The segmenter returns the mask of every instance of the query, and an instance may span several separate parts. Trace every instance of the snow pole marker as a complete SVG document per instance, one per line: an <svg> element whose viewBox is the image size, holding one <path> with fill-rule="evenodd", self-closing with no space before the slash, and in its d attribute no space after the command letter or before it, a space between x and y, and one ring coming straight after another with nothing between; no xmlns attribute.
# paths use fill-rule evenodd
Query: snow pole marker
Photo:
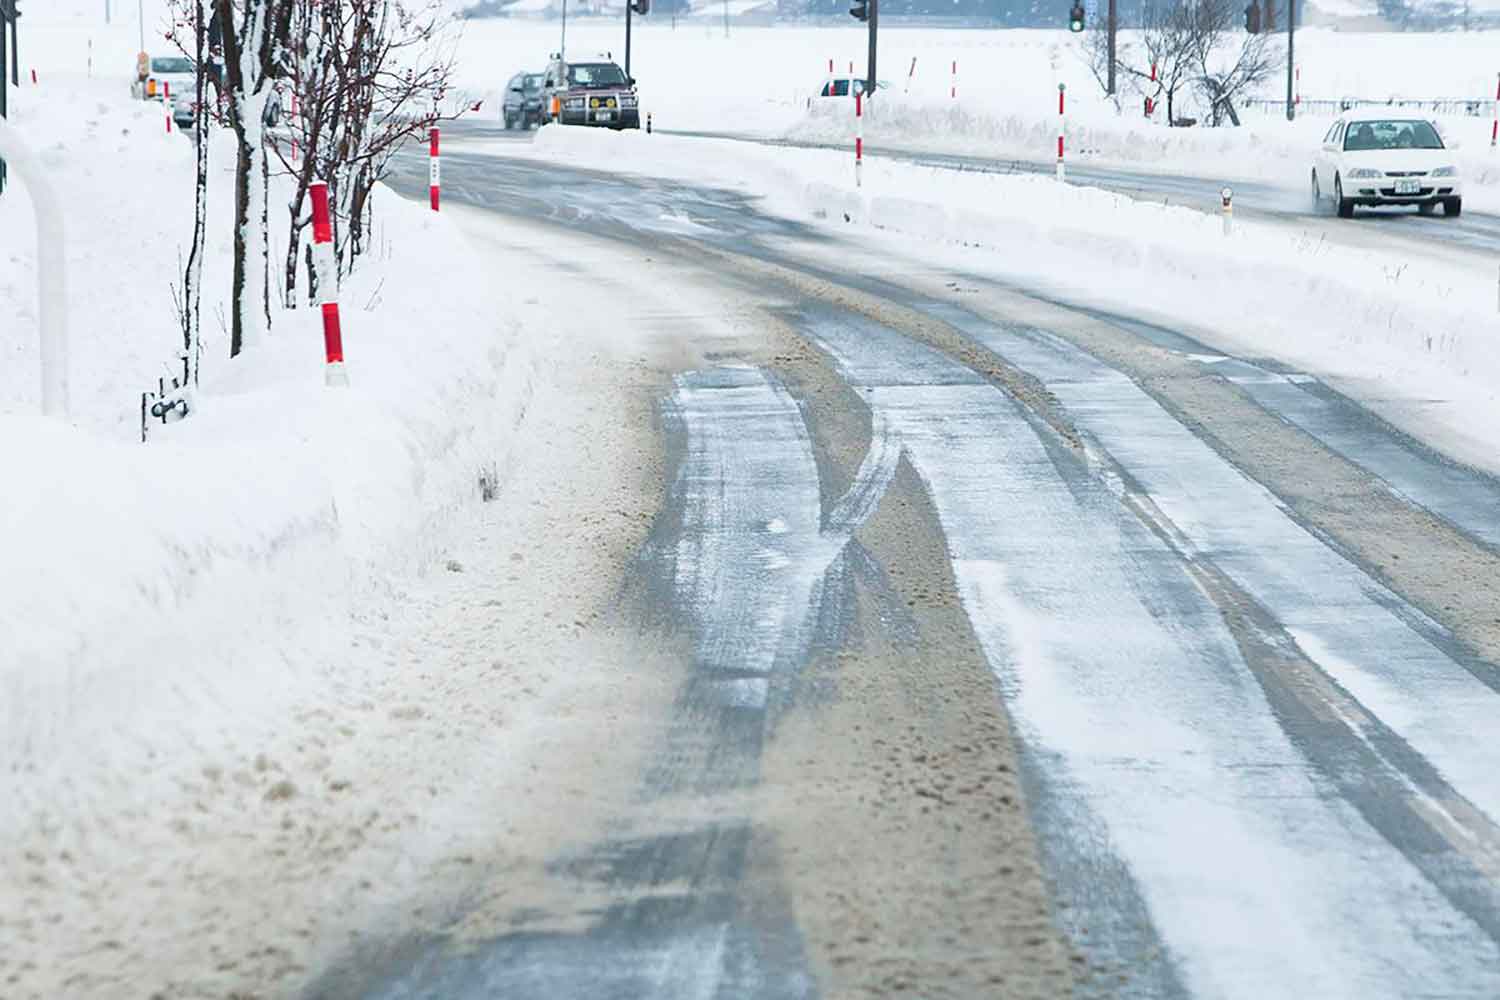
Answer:
<svg viewBox="0 0 1500 1000"><path fill-rule="evenodd" d="M915 70L917 63L917 57L913 55L905 89L905 93L909 94L912 80L914 76Z"/></svg>
<svg viewBox="0 0 1500 1000"><path fill-rule="evenodd" d="M170 90L170 83L167 81L163 81L163 101L166 111L166 130L167 134L172 134L173 119Z"/></svg>
<svg viewBox="0 0 1500 1000"><path fill-rule="evenodd" d="M440 181L439 128L435 126L430 129L429 168L429 187L431 211L439 212L440 200Z"/></svg>
<svg viewBox="0 0 1500 1000"><path fill-rule="evenodd" d="M1065 136L1065 84L1059 82L1058 89L1058 123L1056 173L1056 181L1065 182L1064 152Z"/></svg>
<svg viewBox="0 0 1500 1000"><path fill-rule="evenodd" d="M646 131L648 135L653 133L653 113L648 111L646 117Z"/></svg>
<svg viewBox="0 0 1500 1000"><path fill-rule="evenodd" d="M1500 140L1500 79L1497 79L1497 95L1494 109L1494 117L1492 125L1492 132L1491 147L1492 151L1496 148L1497 140Z"/></svg>
<svg viewBox="0 0 1500 1000"><path fill-rule="evenodd" d="M858 187L864 186L864 94L856 92L853 98L853 186Z"/></svg>
<svg viewBox="0 0 1500 1000"><path fill-rule="evenodd" d="M957 63L954 59L951 64L950 89L950 100L956 100L957 72Z"/></svg>
<svg viewBox="0 0 1500 1000"><path fill-rule="evenodd" d="M1221 189L1221 208L1223 233L1226 237L1231 235L1233 227L1233 210L1232 203L1233 193L1232 188L1226 186Z"/></svg>
<svg viewBox="0 0 1500 1000"><path fill-rule="evenodd" d="M325 345L325 386L348 386L348 378L344 363L337 289L338 277L334 257L330 204L327 183L323 181L314 181L309 188L313 219L314 257Z"/></svg>

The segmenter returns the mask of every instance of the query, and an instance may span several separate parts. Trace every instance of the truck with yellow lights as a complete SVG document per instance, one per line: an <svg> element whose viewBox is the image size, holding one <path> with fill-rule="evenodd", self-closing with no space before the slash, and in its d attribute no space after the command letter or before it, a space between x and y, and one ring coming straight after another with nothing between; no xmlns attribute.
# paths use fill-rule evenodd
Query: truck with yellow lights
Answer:
<svg viewBox="0 0 1500 1000"><path fill-rule="evenodd" d="M634 80L606 56L600 60L571 62L555 56L548 66L544 81L544 122L625 129L640 128L639 104Z"/></svg>

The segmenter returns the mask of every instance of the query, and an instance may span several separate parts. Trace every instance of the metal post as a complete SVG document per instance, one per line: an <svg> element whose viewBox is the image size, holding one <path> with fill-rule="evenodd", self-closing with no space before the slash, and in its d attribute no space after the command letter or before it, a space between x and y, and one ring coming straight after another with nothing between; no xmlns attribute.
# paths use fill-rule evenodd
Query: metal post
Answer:
<svg viewBox="0 0 1500 1000"><path fill-rule="evenodd" d="M867 77L865 87L865 93L867 97L873 96L877 86L877 68L876 64L877 52L878 0L868 0L868 50Z"/></svg>
<svg viewBox="0 0 1500 1000"><path fill-rule="evenodd" d="M139 52L145 52L144 35L144 0L138 0Z"/></svg>
<svg viewBox="0 0 1500 1000"><path fill-rule="evenodd" d="M105 0L105 17L106 25L111 24L111 0Z"/></svg>
<svg viewBox="0 0 1500 1000"><path fill-rule="evenodd" d="M562 6L561 25L561 36L559 50L559 60L566 61L566 51L565 47L566 39L567 0L563 0ZM561 87L561 80L557 83Z"/></svg>
<svg viewBox="0 0 1500 1000"><path fill-rule="evenodd" d="M1117 19L1117 0L1109 0L1107 29L1108 33L1108 59L1107 94L1113 97L1116 93L1116 65L1117 57L1116 53Z"/></svg>
<svg viewBox="0 0 1500 1000"><path fill-rule="evenodd" d="M724 14L724 32L727 39L730 35L730 20L728 0L724 0L724 4L723 8Z"/></svg>
<svg viewBox="0 0 1500 1000"><path fill-rule="evenodd" d="M1293 121L1295 117L1295 74L1294 41L1296 18L1296 0L1288 0L1287 32L1288 36L1287 65L1287 83L1286 116L1288 121Z"/></svg>
<svg viewBox="0 0 1500 1000"><path fill-rule="evenodd" d="M633 0L627 0L626 4L625 45L624 71L627 78L631 77L631 39Z"/></svg>

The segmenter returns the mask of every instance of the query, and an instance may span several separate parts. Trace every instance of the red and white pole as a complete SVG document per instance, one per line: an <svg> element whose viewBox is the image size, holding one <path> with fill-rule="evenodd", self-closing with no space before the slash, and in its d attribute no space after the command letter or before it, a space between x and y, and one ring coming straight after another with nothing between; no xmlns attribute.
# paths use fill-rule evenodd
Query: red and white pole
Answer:
<svg viewBox="0 0 1500 1000"><path fill-rule="evenodd" d="M166 133L171 134L173 127L173 121L171 97L170 92L170 83L167 81L163 81L163 101L166 111Z"/></svg>
<svg viewBox="0 0 1500 1000"><path fill-rule="evenodd" d="M955 59L951 64L950 93L950 100L956 100L957 70L957 64Z"/></svg>
<svg viewBox="0 0 1500 1000"><path fill-rule="evenodd" d="M908 80L906 85L905 92L909 94L911 83L914 77L915 70L917 63L917 57L913 56L908 76Z"/></svg>
<svg viewBox="0 0 1500 1000"><path fill-rule="evenodd" d="M430 129L429 185L431 209L435 212L439 211L440 199L440 183L439 128L435 126Z"/></svg>
<svg viewBox="0 0 1500 1000"><path fill-rule="evenodd" d="M828 61L828 72L831 77L835 71L834 64L834 60L831 56Z"/></svg>
<svg viewBox="0 0 1500 1000"><path fill-rule="evenodd" d="M852 78L854 71L854 62L851 60L849 63L849 73Z"/></svg>
<svg viewBox="0 0 1500 1000"><path fill-rule="evenodd" d="M856 133L855 142L855 175L857 188L862 186L863 118L863 93L855 93L855 102Z"/></svg>
<svg viewBox="0 0 1500 1000"><path fill-rule="evenodd" d="M1294 106L1300 105L1300 65L1295 67L1294 76L1295 85L1294 89Z"/></svg>
<svg viewBox="0 0 1500 1000"><path fill-rule="evenodd" d="M314 181L309 188L313 219L314 257L325 344L325 384L330 386L347 385L348 380L344 365L339 308L337 297L337 271L335 266L329 194L326 181Z"/></svg>
<svg viewBox="0 0 1500 1000"><path fill-rule="evenodd" d="M1058 122L1057 145L1056 178L1059 182L1065 181L1064 155L1065 133L1065 84L1059 83L1058 88Z"/></svg>
<svg viewBox="0 0 1500 1000"><path fill-rule="evenodd" d="M1144 101L1144 111L1145 117L1149 119L1153 115L1155 108L1154 97L1147 95ZM1157 64L1153 61L1150 67L1150 83L1155 84L1157 80Z"/></svg>
<svg viewBox="0 0 1500 1000"><path fill-rule="evenodd" d="M1492 136L1491 147L1493 151L1496 148L1497 140L1500 140L1500 81L1497 81L1497 96L1494 111L1494 119L1492 125Z"/></svg>

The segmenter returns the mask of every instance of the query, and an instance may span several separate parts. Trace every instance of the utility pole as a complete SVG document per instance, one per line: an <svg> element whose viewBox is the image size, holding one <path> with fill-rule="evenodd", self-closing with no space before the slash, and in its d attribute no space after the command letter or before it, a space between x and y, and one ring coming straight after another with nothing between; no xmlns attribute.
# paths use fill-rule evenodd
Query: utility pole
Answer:
<svg viewBox="0 0 1500 1000"><path fill-rule="evenodd" d="M730 37L730 22L729 5L728 0L724 0L723 10L724 14L724 32L726 38Z"/></svg>
<svg viewBox="0 0 1500 1000"><path fill-rule="evenodd" d="M632 16L634 8L634 0L627 0L626 4L625 45L624 71L628 80L631 76L631 58Z"/></svg>
<svg viewBox="0 0 1500 1000"><path fill-rule="evenodd" d="M561 25L561 34L558 59L562 61L566 59L565 47L566 37L567 0L563 0L562 4Z"/></svg>
<svg viewBox="0 0 1500 1000"><path fill-rule="evenodd" d="M1295 64L1294 51L1294 40L1297 10L1296 6L1297 0L1288 0L1287 30L1288 34L1286 117L1289 122L1295 120L1294 69Z"/></svg>
<svg viewBox="0 0 1500 1000"><path fill-rule="evenodd" d="M139 49L140 52L145 52L144 33L144 9L143 11L144 0L138 0Z"/></svg>
<svg viewBox="0 0 1500 1000"><path fill-rule="evenodd" d="M1116 66L1117 0L1109 0L1107 20L1108 44L1108 59L1107 94L1113 97L1116 93Z"/></svg>
<svg viewBox="0 0 1500 1000"><path fill-rule="evenodd" d="M878 15L878 0L868 0L868 37L867 78L865 84L865 97L867 101L873 95L877 87L877 37Z"/></svg>
<svg viewBox="0 0 1500 1000"><path fill-rule="evenodd" d="M111 23L111 0L105 0L105 20L107 26Z"/></svg>

